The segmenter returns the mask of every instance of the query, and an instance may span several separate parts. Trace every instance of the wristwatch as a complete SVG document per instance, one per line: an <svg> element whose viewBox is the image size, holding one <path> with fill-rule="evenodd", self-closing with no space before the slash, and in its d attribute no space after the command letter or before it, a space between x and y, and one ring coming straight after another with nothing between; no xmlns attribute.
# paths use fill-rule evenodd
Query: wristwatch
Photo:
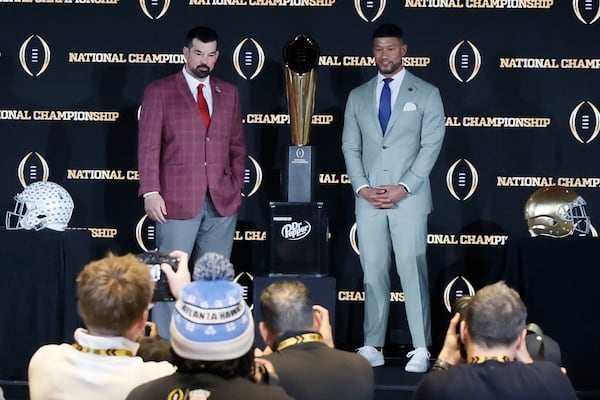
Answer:
<svg viewBox="0 0 600 400"><path fill-rule="evenodd" d="M438 358L435 362L431 368L431 370L447 370L454 365L446 361Z"/></svg>

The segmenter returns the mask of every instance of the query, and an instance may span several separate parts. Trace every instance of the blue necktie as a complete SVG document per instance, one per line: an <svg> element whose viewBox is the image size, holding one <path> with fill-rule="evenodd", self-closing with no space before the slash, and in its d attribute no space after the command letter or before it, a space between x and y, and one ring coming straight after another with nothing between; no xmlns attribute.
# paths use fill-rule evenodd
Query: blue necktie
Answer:
<svg viewBox="0 0 600 400"><path fill-rule="evenodd" d="M390 118L391 112L391 93L389 83L394 79L390 78L384 78L384 85L380 96L379 113L378 115L383 134L385 134L386 129Z"/></svg>

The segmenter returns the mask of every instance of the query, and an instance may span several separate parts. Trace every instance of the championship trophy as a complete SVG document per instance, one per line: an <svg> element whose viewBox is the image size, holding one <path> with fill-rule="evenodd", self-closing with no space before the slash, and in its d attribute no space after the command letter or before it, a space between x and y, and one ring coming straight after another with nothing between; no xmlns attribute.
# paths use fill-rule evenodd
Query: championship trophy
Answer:
<svg viewBox="0 0 600 400"><path fill-rule="evenodd" d="M314 200L316 181L316 159L314 149L308 145L315 100L316 70L319 60L319 49L315 41L300 33L285 44L283 51L284 67L292 143L289 147L286 170L283 176L284 202L270 202L270 229L269 233L270 247L270 267L269 271L271 276L283 275L324 276L328 275L328 253L327 249L328 229L327 217L323 204Z"/></svg>
<svg viewBox="0 0 600 400"><path fill-rule="evenodd" d="M313 202L316 177L316 155L311 146L307 146L309 142L312 114L313 116L316 84L316 69L318 65L320 52L317 43L307 36L300 34L291 39L284 47L283 52L285 79L291 130L291 137L293 145L289 146L286 172L284 182L284 194L288 202Z"/></svg>

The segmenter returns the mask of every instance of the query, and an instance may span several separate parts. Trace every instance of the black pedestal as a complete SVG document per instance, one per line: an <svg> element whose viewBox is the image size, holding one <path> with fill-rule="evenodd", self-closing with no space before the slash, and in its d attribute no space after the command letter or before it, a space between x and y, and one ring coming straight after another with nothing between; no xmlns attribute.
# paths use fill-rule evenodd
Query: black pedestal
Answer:
<svg viewBox="0 0 600 400"><path fill-rule="evenodd" d="M85 265L94 259L91 236L88 230L78 230L54 231L47 229L36 231L0 229L0 253L2 257L3 274L0 283L0 314L2 318L0 325L0 380L26 381L28 363L33 353L42 345L54 343L72 342L75 328L84 326L77 312L76 278Z"/></svg>
<svg viewBox="0 0 600 400"><path fill-rule="evenodd" d="M271 202L269 206L270 227L269 232L270 260L267 273L273 275L281 274L288 275L310 275L323 276L329 274L328 261L328 222L326 213L322 202L305 203Z"/></svg>

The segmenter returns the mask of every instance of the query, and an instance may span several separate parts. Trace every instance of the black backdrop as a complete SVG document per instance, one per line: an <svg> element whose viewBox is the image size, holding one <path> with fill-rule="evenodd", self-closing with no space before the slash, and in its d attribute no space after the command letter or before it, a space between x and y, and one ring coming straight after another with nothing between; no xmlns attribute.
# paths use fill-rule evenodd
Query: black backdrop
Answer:
<svg viewBox="0 0 600 400"><path fill-rule="evenodd" d="M527 197L539 186L557 183L573 187L586 201L593 223L600 207L597 134L600 129L598 0L581 1L523 0L237 0L139 0L0 0L0 127L3 154L0 160L0 210L13 209L13 196L29 183L46 177L64 186L76 202L70 228L90 230L98 257L110 249L119 253L153 248L153 228L144 217L142 202L137 196L136 147L138 109L146 83L181 69L183 38L190 27L202 24L213 26L220 34L220 55L215 74L240 86L248 151L247 180L232 259L243 283L266 271L268 202L281 200L280 173L290 141L282 57L283 44L301 32L315 39L321 50L311 144L319 149L317 199L325 203L329 219L330 272L337 278L336 340L351 345L362 343L362 278L354 234L353 194L347 179L340 146L344 104L350 90L376 74L371 54L371 32L380 22L394 22L404 27L409 70L440 87L447 115L447 131L444 147L431 176L435 209L430 217L429 256L435 344L439 346L449 315L444 302L471 286L476 289L503 276L507 243L528 236L522 210ZM395 280L389 343L407 344L409 336L404 322L401 290Z"/></svg>

